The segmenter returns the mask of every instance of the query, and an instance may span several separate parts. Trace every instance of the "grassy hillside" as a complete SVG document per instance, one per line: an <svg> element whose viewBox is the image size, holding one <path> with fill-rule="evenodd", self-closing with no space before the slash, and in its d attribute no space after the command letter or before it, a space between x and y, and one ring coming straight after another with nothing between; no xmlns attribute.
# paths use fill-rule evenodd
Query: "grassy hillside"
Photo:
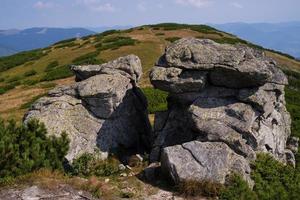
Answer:
<svg viewBox="0 0 300 200"><path fill-rule="evenodd" d="M144 72L140 85L144 88L151 87L148 77L149 71L162 53L167 45L176 40L183 37L187 37L208 38L220 43L228 43L232 44L239 43L243 43L258 48L262 47L251 44L234 36L204 25L163 24L157 24L138 27L122 31L114 30L95 35L88 36L78 39L71 39L59 42L47 48L25 52L6 57L0 58L0 116L5 119L10 118L15 118L20 121L24 113L33 101L45 94L56 85L67 84L74 82L73 76L69 69L70 64L96 64L108 61L124 55L135 54L141 58ZM275 51L265 50L268 56L273 58L286 70L300 71L300 63L289 56ZM148 90L148 94L152 94Z"/></svg>

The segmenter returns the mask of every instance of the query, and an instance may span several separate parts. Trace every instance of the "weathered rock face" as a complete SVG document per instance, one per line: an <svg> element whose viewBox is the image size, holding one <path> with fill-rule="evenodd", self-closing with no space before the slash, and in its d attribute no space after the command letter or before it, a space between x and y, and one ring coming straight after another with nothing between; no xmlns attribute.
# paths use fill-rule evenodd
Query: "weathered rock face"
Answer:
<svg viewBox="0 0 300 200"><path fill-rule="evenodd" d="M297 148L297 139L293 138L289 139L291 122L290 116L285 107L284 87L287 83L286 77L273 60L266 58L263 52L241 45L235 45L219 44L209 40L186 38L178 41L167 47L165 52L151 72L150 77L152 83L155 87L169 92L168 105L168 111L157 113L155 118L153 147L150 156L151 161L161 161L163 171L169 174L176 183L187 179L208 180L224 183L227 175L233 172L239 173L251 184L249 163L255 159L258 152L268 152L275 158L285 163L294 164L294 153Z"/></svg>
<svg viewBox="0 0 300 200"><path fill-rule="evenodd" d="M49 96L41 98L36 102L25 116L25 123L32 118L36 118L45 124L50 134L59 134L64 131L67 133L70 139L70 149L67 158L70 161L79 155L85 152L92 152L100 150L104 158L108 153L119 148L133 148L137 150L142 150L149 147L149 142L147 139L151 129L149 123L147 113L147 102L143 94L137 86L138 81L141 76L142 70L139 58L133 55L130 55L102 65L84 66L76 66L72 67L75 73L77 82L69 86L58 87L49 92Z"/></svg>

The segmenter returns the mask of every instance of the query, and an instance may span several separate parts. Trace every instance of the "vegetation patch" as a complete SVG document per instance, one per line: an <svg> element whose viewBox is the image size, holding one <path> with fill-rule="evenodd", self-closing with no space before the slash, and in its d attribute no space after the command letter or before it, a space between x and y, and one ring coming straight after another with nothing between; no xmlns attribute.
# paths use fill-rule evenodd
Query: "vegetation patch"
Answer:
<svg viewBox="0 0 300 200"><path fill-rule="evenodd" d="M69 66L67 65L63 65L65 66L58 67L48 72L42 77L41 81L49 81L65 78L72 76L73 76L73 72L71 71Z"/></svg>
<svg viewBox="0 0 300 200"><path fill-rule="evenodd" d="M96 47L98 51L102 51L112 49L110 50L115 50L123 46L134 46L136 42L137 41L129 37L125 37L117 36L118 37L105 38L104 40L99 43L95 45L95 49Z"/></svg>
<svg viewBox="0 0 300 200"><path fill-rule="evenodd" d="M78 57L73 60L72 63L75 65L92 64L100 64L104 63L104 61L100 59L95 58L99 55L99 51L95 51L95 52L88 53L84 55Z"/></svg>
<svg viewBox="0 0 300 200"><path fill-rule="evenodd" d="M187 24L169 23L160 23L162 24L149 25L150 27L158 29L169 30L174 30L189 29L197 32L204 33L208 33L216 34L222 36L224 35L218 30L209 26L205 25L193 25Z"/></svg>
<svg viewBox="0 0 300 200"><path fill-rule="evenodd" d="M169 37L164 40L166 40L172 43L182 38L178 37Z"/></svg>
<svg viewBox="0 0 300 200"><path fill-rule="evenodd" d="M71 47L79 45L79 44L74 42L71 42L67 43L63 43L59 45L55 46L55 49L67 47Z"/></svg>
<svg viewBox="0 0 300 200"><path fill-rule="evenodd" d="M146 97L148 102L148 109L149 113L153 114L156 112L163 111L167 110L167 99L168 93L157 89L151 88L142 88L142 90Z"/></svg>
<svg viewBox="0 0 300 200"><path fill-rule="evenodd" d="M72 175L84 177L97 176L97 177L110 176L115 175L119 173L119 166L120 162L116 159L111 157L105 160L101 159L97 154L93 154L85 153L73 161L72 166Z"/></svg>
<svg viewBox="0 0 300 200"><path fill-rule="evenodd" d="M180 195L182 195L186 197L204 197L202 196L214 198L218 196L219 196L220 192L223 187L221 184L215 183L208 181L203 181L187 180L189 181L181 182L182 183L178 184L177 189Z"/></svg>
<svg viewBox="0 0 300 200"><path fill-rule="evenodd" d="M69 38L71 39L62 40L53 44L53 45L57 45L64 44L76 41L77 38Z"/></svg>
<svg viewBox="0 0 300 200"><path fill-rule="evenodd" d="M24 75L26 77L33 76L37 74L37 70L36 72L33 68L32 70L25 72Z"/></svg>
<svg viewBox="0 0 300 200"><path fill-rule="evenodd" d="M44 53L42 49L36 49L38 50L27 51L19 53L18 53L14 55L3 57L0 58L0 72L2 72L14 67L25 63L31 61L37 60L46 55L48 54Z"/></svg>
<svg viewBox="0 0 300 200"><path fill-rule="evenodd" d="M26 126L22 124L18 126L13 120L6 124L1 119L0 124L0 178L1 182L8 180L13 177L34 171L41 168L58 169L63 169L63 163L69 147L69 142L66 133L62 133L61 137L57 138L53 136L47 137L47 132L45 126L37 121L33 120L29 122Z"/></svg>
<svg viewBox="0 0 300 200"><path fill-rule="evenodd" d="M54 61L50 62L47 66L45 70L45 72L50 71L59 65L58 61Z"/></svg>

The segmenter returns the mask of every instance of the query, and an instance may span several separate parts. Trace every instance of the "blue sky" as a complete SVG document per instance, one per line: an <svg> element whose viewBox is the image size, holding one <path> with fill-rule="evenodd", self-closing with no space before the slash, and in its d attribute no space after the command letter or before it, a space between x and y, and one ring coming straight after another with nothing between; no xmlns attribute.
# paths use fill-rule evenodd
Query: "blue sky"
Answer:
<svg viewBox="0 0 300 200"><path fill-rule="evenodd" d="M164 22L205 23L249 22L271 22L300 21L300 0L0 0L0 29L17 28L23 28L43 26L60 27L93 27L123 25L137 25Z"/></svg>

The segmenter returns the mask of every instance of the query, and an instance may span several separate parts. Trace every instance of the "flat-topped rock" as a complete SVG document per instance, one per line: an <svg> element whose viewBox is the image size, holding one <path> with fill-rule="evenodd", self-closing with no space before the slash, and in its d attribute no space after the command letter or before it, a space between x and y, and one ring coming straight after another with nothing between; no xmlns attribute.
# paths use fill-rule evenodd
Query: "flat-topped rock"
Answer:
<svg viewBox="0 0 300 200"><path fill-rule="evenodd" d="M287 84L287 80L282 71L278 69L275 62L269 58L265 57L264 53L259 50L253 49L245 45L238 45L220 44L208 39L184 38L175 42L166 48L165 54L162 56L157 64L161 67L168 68L173 68L186 69L181 72L188 73L189 69L194 71L194 76L189 76L196 81L199 79L195 71L208 71L209 73L208 78L212 85L219 86L223 86L233 88L237 88L261 86L268 82L285 85ZM155 87L165 90L164 85L165 80L151 75L150 78ZM154 68L151 74L157 74L158 68ZM178 77L182 76L180 73L176 75ZM162 83L158 84L159 79ZM164 70L160 69L161 73ZM189 92L187 89L185 92Z"/></svg>
<svg viewBox="0 0 300 200"><path fill-rule="evenodd" d="M128 78L135 83L137 83L141 77L142 75L142 71L141 62L139 58L137 56L133 55L129 55L127 56L121 57L117 59L101 65L94 65L72 66L71 69L75 74L76 76L76 81L81 81L93 76L100 74L114 74L118 73Z"/></svg>

